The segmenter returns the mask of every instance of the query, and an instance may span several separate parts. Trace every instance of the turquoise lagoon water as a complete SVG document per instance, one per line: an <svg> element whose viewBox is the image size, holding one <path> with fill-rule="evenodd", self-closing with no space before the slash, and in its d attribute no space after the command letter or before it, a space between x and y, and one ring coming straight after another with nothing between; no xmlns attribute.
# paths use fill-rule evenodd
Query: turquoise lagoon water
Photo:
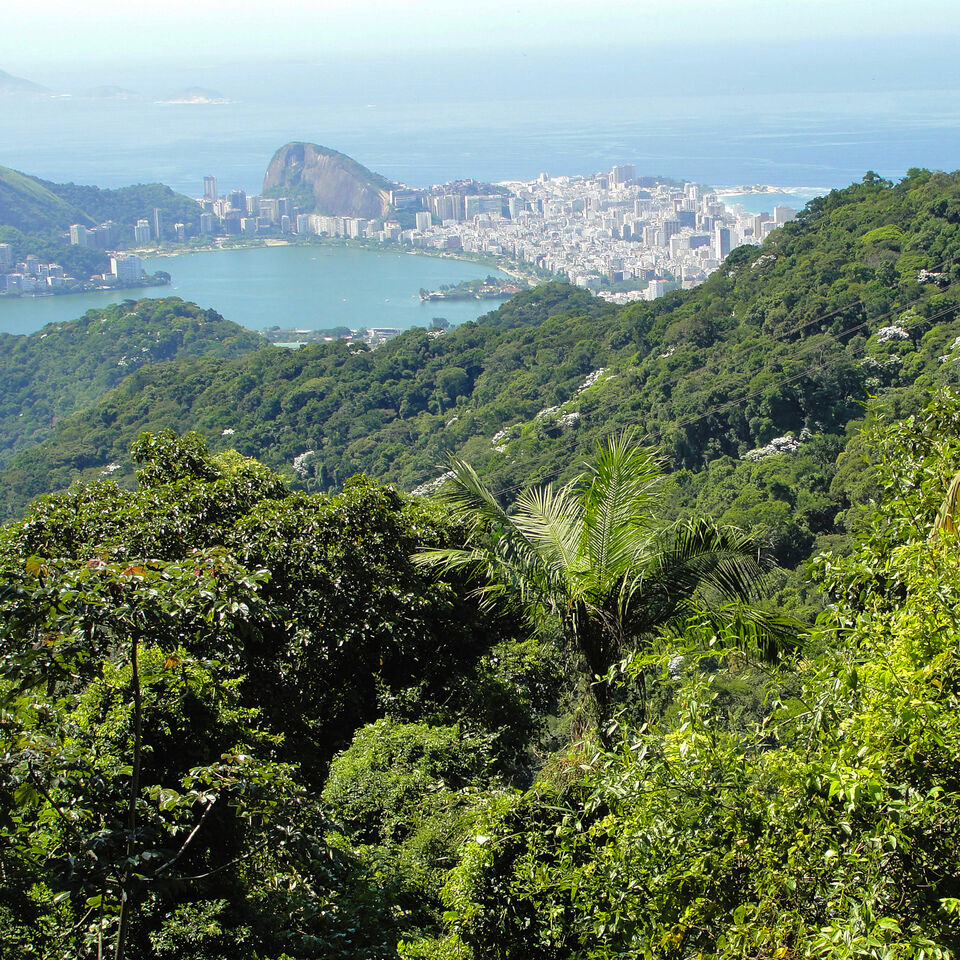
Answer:
<svg viewBox="0 0 960 960"><path fill-rule="evenodd" d="M178 296L216 310L226 318L249 329L261 330L274 325L310 329L376 327L406 328L429 325L433 317L443 317L454 324L473 319L497 307L497 301L459 301L424 303L419 300L419 290L492 275L506 276L499 271L468 261L363 248L313 245L309 246L279 246L193 253L145 260L146 271L164 270L173 276L170 286L122 291L0 301L0 332L31 333L47 324L76 318L92 307L100 307L127 298Z"/></svg>

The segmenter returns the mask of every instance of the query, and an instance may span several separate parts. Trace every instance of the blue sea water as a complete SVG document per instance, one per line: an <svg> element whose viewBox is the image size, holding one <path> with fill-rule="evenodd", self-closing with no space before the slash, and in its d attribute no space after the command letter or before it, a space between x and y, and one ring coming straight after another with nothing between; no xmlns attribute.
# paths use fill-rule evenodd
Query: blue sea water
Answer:
<svg viewBox="0 0 960 960"><path fill-rule="evenodd" d="M634 163L639 175L666 176L718 186L774 184L782 193L743 193L726 198L752 212L770 211L776 202L800 208L809 198L860 179L868 169L895 180L913 167L960 168L960 79L950 36L856 43L776 44L760 48L686 47L663 51L634 48L464 55L400 51L394 59L365 60L356 54L316 62L91 64L79 74L62 68L23 74L67 95L56 99L4 102L0 163L54 181L71 181L109 187L157 180L196 197L205 174L217 176L221 193L237 187L256 193L273 152L289 140L309 140L340 150L390 178L418 187L464 177L492 181L597 172L618 163ZM427 258L401 258L402 282L375 279L394 259L377 259L369 250L356 253L380 304L361 315L357 304L321 271L289 270L298 254L286 249L255 253L247 263L272 264L275 272L239 274L221 284L206 264L203 255L163 263L174 276L174 291L258 329L275 316L330 317L330 324L404 326L429 309L412 300L404 321L398 306L435 276ZM33 329L113 297L109 294L0 305L0 329ZM171 91L190 85L214 88L231 102L202 104L162 103ZM99 100L79 95L96 84L118 84L142 94L137 100ZM450 261L440 261L436 282L453 282ZM314 278L309 289L292 276Z"/></svg>
<svg viewBox="0 0 960 960"><path fill-rule="evenodd" d="M745 212L754 214L765 213L772 214L775 206L784 206L799 210L811 199L824 193L823 188L811 187L789 187L776 190L768 190L760 192L723 193L720 198L728 207L735 208L742 207Z"/></svg>
<svg viewBox="0 0 960 960"><path fill-rule="evenodd" d="M658 49L646 47L499 52L492 36L490 51L472 54L398 50L394 57L366 58L353 51L313 61L219 63L91 64L81 71L35 69L29 77L70 96L4 105L0 163L46 178L113 186L157 180L195 196L204 175L217 175L222 192L237 187L256 193L273 151L289 140L309 140L340 150L374 170L412 186L425 186L451 179L529 179L540 174L588 174L624 162L634 162L639 173L689 179L716 186L760 183L822 190L846 185L871 170L895 179L917 165L952 170L960 166L960 86L953 37L935 37L771 44ZM193 84L216 90L232 102L216 104L161 103L172 91ZM138 100L97 100L79 95L96 84L118 84L142 95Z"/></svg>
<svg viewBox="0 0 960 960"><path fill-rule="evenodd" d="M845 97L762 95L685 98L624 97L598 102L594 99L469 101L397 104L273 104L255 100L221 104L161 104L145 101L51 100L6 115L0 148L0 163L50 180L92 183L106 187L158 180L192 196L200 194L203 175L215 175L223 192L238 187L257 193L273 151L289 140L308 140L338 149L378 172L415 187L461 178L488 180L529 179L540 174L589 174L621 162L634 162L639 173L689 179L716 186L760 183L825 190L859 180L868 169L895 178L917 165L950 170L960 166L960 97L926 94L862 94L854 105ZM917 111L917 102L936 103L936 109Z"/></svg>

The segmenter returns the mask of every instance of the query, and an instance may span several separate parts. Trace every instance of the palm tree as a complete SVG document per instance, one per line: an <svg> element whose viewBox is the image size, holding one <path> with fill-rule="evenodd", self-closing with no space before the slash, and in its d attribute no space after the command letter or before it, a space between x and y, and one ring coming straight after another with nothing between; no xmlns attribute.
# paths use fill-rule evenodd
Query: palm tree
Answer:
<svg viewBox="0 0 960 960"><path fill-rule="evenodd" d="M796 625L752 606L767 566L760 543L740 530L698 517L663 526L655 521L662 471L653 453L626 433L601 445L587 472L565 486L530 489L519 496L510 512L505 511L468 463L452 461L453 476L440 493L452 517L467 524L468 536L465 548L440 548L419 552L414 561L443 571L468 570L482 582L477 592L486 606L503 601L519 603L531 624L540 631L558 627L564 640L579 654L590 677L600 730L606 719L608 692L605 677L624 652L648 644L668 630L679 630L694 617L734 629L739 640L772 660L796 638Z"/></svg>

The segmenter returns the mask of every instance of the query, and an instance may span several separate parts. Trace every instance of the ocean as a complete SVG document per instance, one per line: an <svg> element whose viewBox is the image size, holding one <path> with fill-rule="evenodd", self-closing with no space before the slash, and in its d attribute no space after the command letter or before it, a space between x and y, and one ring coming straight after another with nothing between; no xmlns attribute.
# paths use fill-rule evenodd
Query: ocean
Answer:
<svg viewBox="0 0 960 960"><path fill-rule="evenodd" d="M683 98L625 98L605 102L528 100L389 105L273 105L256 100L221 104L161 104L150 101L51 100L35 102L29 110L8 112L0 145L0 164L47 179L117 187L136 182L162 182L191 196L200 195L203 175L216 175L222 193L237 187L257 194L273 151L290 140L307 140L340 150L383 175L417 188L463 177L489 181L536 178L540 173L578 175L609 169L614 163L633 162L640 174L688 179L715 186L767 184L822 192L858 180L870 169L895 179L915 165L954 170L960 163L960 98L952 98L944 112L917 116L913 97L863 96L854 116L843 100L784 103L782 97L755 95L745 98L712 97L697 101L698 112Z"/></svg>
<svg viewBox="0 0 960 960"><path fill-rule="evenodd" d="M320 61L90 65L81 71L35 69L29 78L70 95L50 100L5 102L0 163L48 179L112 187L158 180L192 196L200 194L203 175L216 175L222 193L237 187L257 193L273 151L290 140L312 141L339 150L385 176L418 188L462 177L491 181L607 171L615 163L634 163L639 174L687 179L715 186L770 184L815 194L859 180L869 169L894 179L916 166L953 170L960 166L960 85L953 46L949 37L849 43L652 50L643 48L507 53L464 54L400 51L394 59L365 60L355 53ZM172 91L194 84L213 89L231 102L203 104L161 103ZM80 95L95 84L118 84L140 94L140 99L100 100Z"/></svg>

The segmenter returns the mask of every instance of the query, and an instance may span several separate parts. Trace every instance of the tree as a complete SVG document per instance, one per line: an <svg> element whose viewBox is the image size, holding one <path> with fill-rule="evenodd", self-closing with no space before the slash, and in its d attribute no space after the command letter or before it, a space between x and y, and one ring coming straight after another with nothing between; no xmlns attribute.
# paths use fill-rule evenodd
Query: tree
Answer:
<svg viewBox="0 0 960 960"><path fill-rule="evenodd" d="M600 730L607 717L607 674L627 648L647 645L664 630L677 629L693 618L705 619L719 627L735 626L740 639L773 659L790 640L794 625L751 606L767 565L759 542L739 530L702 518L684 520L664 528L657 524L655 513L662 473L654 454L625 433L600 445L587 473L557 490L550 486L529 490L519 496L511 514L504 510L470 465L456 459L451 465L455 475L441 493L453 517L466 523L470 532L466 548L437 548L420 552L414 560L446 572L468 569L486 582L476 591L489 604L504 600L518 603L536 630L556 630L579 655L594 682L592 690Z"/></svg>
<svg viewBox="0 0 960 960"><path fill-rule="evenodd" d="M954 518L960 451L960 401L942 391L925 410L901 422L874 421L865 437L879 494L871 518L851 555L823 558L819 564L834 601L819 620L803 660L768 674L769 714L745 726L721 705L717 651L701 658L690 643L687 665L674 671L672 655L662 656L662 670L677 690L674 712L626 735L614 751L575 746L525 793L493 802L477 821L443 890L447 925L441 937L400 948L407 960L571 960L631 957L688 958L950 958L960 950L960 556Z"/></svg>
<svg viewBox="0 0 960 960"><path fill-rule="evenodd" d="M501 626L408 560L414 549L454 537L433 505L355 477L338 497L292 495L277 475L234 452L211 455L200 435L142 434L130 454L140 465L136 491L106 480L35 502L25 520L0 527L0 941L12 955L158 960L176 957L380 958L394 955L396 941L419 922L393 896L404 888L354 856L328 820L319 796L329 760L363 724L385 716L451 728L463 717L477 743L492 744L507 767L525 749L524 675L542 672L501 634ZM425 825L419 839L434 860L443 835ZM420 849L404 860L430 878L437 870Z"/></svg>

